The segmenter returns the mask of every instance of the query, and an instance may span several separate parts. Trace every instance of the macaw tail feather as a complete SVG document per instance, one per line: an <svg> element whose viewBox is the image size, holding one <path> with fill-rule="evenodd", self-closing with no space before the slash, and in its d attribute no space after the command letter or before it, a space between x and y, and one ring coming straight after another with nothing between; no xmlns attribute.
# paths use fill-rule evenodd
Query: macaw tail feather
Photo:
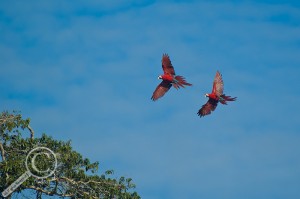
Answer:
<svg viewBox="0 0 300 199"><path fill-rule="evenodd" d="M175 76L175 80L173 86L177 89L181 88L180 87L184 88L186 86L192 86L192 84L188 83L183 76Z"/></svg>
<svg viewBox="0 0 300 199"><path fill-rule="evenodd" d="M225 94L224 94L220 96L220 103L225 104L223 105L227 105L227 101L235 101L237 97L226 96Z"/></svg>

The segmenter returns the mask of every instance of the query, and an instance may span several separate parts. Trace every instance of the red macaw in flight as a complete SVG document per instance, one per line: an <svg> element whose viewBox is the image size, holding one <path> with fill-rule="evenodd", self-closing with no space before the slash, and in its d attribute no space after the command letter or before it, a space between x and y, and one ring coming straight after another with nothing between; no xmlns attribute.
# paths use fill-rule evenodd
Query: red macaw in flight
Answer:
<svg viewBox="0 0 300 199"><path fill-rule="evenodd" d="M208 94L204 94L206 95L204 96L209 98L206 104L204 104L198 112L198 114L201 118L202 117L209 114L216 109L218 102L219 102L224 105L227 105L227 101L235 101L236 99L236 97L232 98L231 96L226 96L224 93L223 95L224 85L222 78L222 75L217 71L214 79L212 93Z"/></svg>
<svg viewBox="0 0 300 199"><path fill-rule="evenodd" d="M163 54L162 59L162 68L165 74L158 76L158 79L162 79L162 81L156 88L151 98L154 102L155 101L164 95L172 86L172 85L177 89L181 88L180 87L184 88L186 86L191 86L192 84L186 82L185 78L182 76L177 76L175 75L175 71L171 63L171 61L168 55L167 54Z"/></svg>

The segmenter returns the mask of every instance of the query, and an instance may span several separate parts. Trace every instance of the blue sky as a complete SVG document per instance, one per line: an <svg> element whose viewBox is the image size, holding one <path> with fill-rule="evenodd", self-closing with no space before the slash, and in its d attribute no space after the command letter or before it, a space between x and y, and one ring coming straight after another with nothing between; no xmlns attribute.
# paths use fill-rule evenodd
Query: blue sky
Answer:
<svg viewBox="0 0 300 199"><path fill-rule="evenodd" d="M74 149L94 161L100 161L101 171L114 168L116 176L124 175L133 179L137 186L136 190L145 199L185 198L228 199L293 199L300 198L300 128L299 124L300 112L299 100L300 94L300 3L296 1L124 1L47 1L12 1L0 2L0 106L1 110L20 110L25 117L30 117L37 136L45 132L56 139L67 140L71 139ZM161 99L153 103L150 98L159 81L156 77L161 74L161 57L164 52L169 54L177 74L184 76L194 86L178 90L172 89ZM216 111L211 115L200 119L196 113L206 101L204 94L211 91L213 78L218 69L223 75L226 94L238 97L237 101L226 106L219 105Z"/></svg>

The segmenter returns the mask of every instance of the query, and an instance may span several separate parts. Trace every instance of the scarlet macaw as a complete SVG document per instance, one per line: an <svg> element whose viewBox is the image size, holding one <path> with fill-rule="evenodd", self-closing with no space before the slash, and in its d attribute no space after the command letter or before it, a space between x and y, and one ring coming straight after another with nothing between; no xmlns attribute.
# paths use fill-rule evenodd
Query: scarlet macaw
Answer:
<svg viewBox="0 0 300 199"><path fill-rule="evenodd" d="M202 117L209 114L216 109L218 102L219 102L222 104L227 105L227 101L235 101L236 99L236 97L232 98L231 96L226 96L224 93L223 95L224 85L222 78L222 75L217 71L214 79L212 93L208 94L205 94L205 97L208 97L209 99L206 104L204 104L198 112L198 114L201 118Z"/></svg>
<svg viewBox="0 0 300 199"><path fill-rule="evenodd" d="M165 74L158 76L158 79L162 79L162 81L156 88L151 98L154 101L163 96L172 86L172 85L177 89L181 88L180 87L184 88L186 86L191 86L192 84L186 82L185 78L182 76L177 76L175 75L175 71L173 67L170 59L168 55L167 54L163 54L162 59L162 68Z"/></svg>

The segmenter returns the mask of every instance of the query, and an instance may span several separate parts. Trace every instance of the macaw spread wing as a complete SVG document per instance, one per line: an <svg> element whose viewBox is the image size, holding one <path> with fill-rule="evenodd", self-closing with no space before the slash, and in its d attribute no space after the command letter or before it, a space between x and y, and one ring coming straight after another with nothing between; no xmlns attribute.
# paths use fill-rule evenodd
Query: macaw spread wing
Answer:
<svg viewBox="0 0 300 199"><path fill-rule="evenodd" d="M163 54L162 59L162 66L164 73L170 74L171 75L175 75L175 71L173 66L172 65L171 61L168 55L167 54Z"/></svg>
<svg viewBox="0 0 300 199"><path fill-rule="evenodd" d="M213 84L213 88L212 93L216 94L217 96L221 96L223 93L223 88L224 84L222 79L222 75L221 75L218 70L215 76Z"/></svg>
<svg viewBox="0 0 300 199"><path fill-rule="evenodd" d="M154 102L155 101L159 98L161 97L171 88L172 84L170 82L163 80L156 88L151 98Z"/></svg>
<svg viewBox="0 0 300 199"><path fill-rule="evenodd" d="M202 117L206 115L211 114L211 112L215 110L217 106L218 102L219 101L210 98L207 102L208 103L204 104L198 112L198 114L201 118Z"/></svg>

